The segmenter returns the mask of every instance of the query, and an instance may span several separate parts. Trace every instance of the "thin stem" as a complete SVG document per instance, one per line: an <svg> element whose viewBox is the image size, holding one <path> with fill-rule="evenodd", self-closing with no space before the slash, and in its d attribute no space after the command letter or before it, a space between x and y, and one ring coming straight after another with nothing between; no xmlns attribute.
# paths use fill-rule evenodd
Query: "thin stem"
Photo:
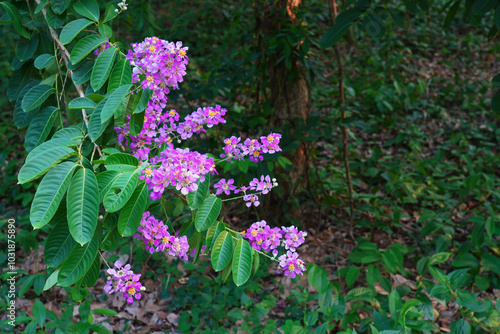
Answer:
<svg viewBox="0 0 500 334"><path fill-rule="evenodd" d="M99 254L106 265L110 270L111 268L108 263L104 258L101 252L102 251L98 251Z"/></svg>
<svg viewBox="0 0 500 334"><path fill-rule="evenodd" d="M346 173L347 182L349 195L350 213L349 218L349 235L353 241L355 239L353 234L354 224L354 213L353 190L349 165L348 154L348 131L346 127L342 125L343 135L343 156ZM340 110L342 115L342 119L346 120L346 112L344 106L345 101L344 92L343 79L344 71L338 43L336 43L334 48L336 60L338 65L338 75L340 102ZM335 0L333 0L333 19L334 23L337 16L337 5Z"/></svg>

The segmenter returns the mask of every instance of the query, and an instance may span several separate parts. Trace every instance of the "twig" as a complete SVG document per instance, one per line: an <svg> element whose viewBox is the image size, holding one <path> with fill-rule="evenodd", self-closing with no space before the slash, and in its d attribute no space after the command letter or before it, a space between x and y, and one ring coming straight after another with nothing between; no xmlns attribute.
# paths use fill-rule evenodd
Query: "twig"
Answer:
<svg viewBox="0 0 500 334"><path fill-rule="evenodd" d="M56 32L52 27L48 26L49 31L52 38L56 44L61 53L61 56L66 65L66 67L70 59L70 55L69 51L65 48L64 44L60 41L58 36ZM75 87L80 97L85 97L85 93L82 85L73 84ZM82 109L83 121L88 129L88 116L85 109ZM100 147L94 142L93 142L101 158L103 157ZM45 19L47 14L45 8L43 8L42 13ZM73 71L68 70L67 75L71 76ZM34 0L39 5L42 0Z"/></svg>
<svg viewBox="0 0 500 334"><path fill-rule="evenodd" d="M181 199L185 202L187 202L187 199L173 190L174 189L168 189L168 191Z"/></svg>
<svg viewBox="0 0 500 334"><path fill-rule="evenodd" d="M348 154L348 131L346 127L342 125L343 135L343 155L349 194L350 213L349 218L350 221L349 226L349 234L350 238L354 241L355 239L353 234L354 224L354 215L353 190L349 165ZM346 114L344 106L345 100L344 94L343 77L344 71L338 43L336 43L334 48L336 60L338 64L338 72L340 103L340 110L342 115L342 119L345 120L346 118ZM335 0L333 0L333 20L334 24L337 16L337 5Z"/></svg>

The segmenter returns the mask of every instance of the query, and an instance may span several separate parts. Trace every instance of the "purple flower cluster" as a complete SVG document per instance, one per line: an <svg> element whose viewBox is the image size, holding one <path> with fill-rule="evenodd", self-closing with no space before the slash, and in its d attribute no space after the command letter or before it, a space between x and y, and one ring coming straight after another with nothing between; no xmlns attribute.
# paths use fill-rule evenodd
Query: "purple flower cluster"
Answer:
<svg viewBox="0 0 500 334"><path fill-rule="evenodd" d="M172 235L168 232L168 226L163 223L163 222L156 219L150 215L150 212L145 212L144 214L137 232L139 232L133 236L135 237L143 242L147 250L152 254L155 252L166 251L169 255L176 256L187 261L188 260L187 253L189 250L189 245L186 236L179 237Z"/></svg>
<svg viewBox="0 0 500 334"><path fill-rule="evenodd" d="M265 176L261 175L260 180L258 178L254 178L250 183L249 186L244 186L238 189L235 189L234 192L235 194L240 192L244 193L243 199L246 203L247 208L253 205L256 207L260 205L258 194L267 194L274 187L279 186L275 178L271 179L269 175ZM251 194L245 193L249 190L258 192L257 193Z"/></svg>
<svg viewBox="0 0 500 334"><path fill-rule="evenodd" d="M258 162L263 160L262 152L272 154L281 150L279 143L282 136L276 133L272 133L268 135L260 137L260 141L257 139L250 139L248 138L241 144L241 138L233 136L224 140L224 154L220 154L222 158L241 160L245 157L248 156L251 161Z"/></svg>
<svg viewBox="0 0 500 334"><path fill-rule="evenodd" d="M278 247L282 246L287 252L279 257L280 267L278 272L284 272L286 276L290 275L293 279L298 274L302 275L305 270L304 262L299 258L296 252L296 248L303 244L307 235L307 232L299 231L295 226L287 227L276 227L272 228L268 226L266 221L262 220L262 221L253 223L245 233L244 238L248 239L252 247L258 251L272 252L273 256L278 256Z"/></svg>
<svg viewBox="0 0 500 334"><path fill-rule="evenodd" d="M218 182L214 184L214 188L218 190L216 190L216 195L218 195L222 193L225 193L226 195L230 195L230 192L235 190L238 188L237 187L233 185L234 181L234 179L230 179L226 181L225 177Z"/></svg>
<svg viewBox="0 0 500 334"><path fill-rule="evenodd" d="M117 292L123 293L123 297L128 303L132 303L134 299L138 300L142 297L140 291L144 291L145 289L139 281L141 274L134 274L134 272L130 270L130 265L123 266L120 261L116 261L114 264L115 269L108 269L107 272L109 274L107 282L104 288L104 291L110 294Z"/></svg>
<svg viewBox="0 0 500 334"><path fill-rule="evenodd" d="M150 194L150 198L154 200L161 198L165 188L169 186L172 186L185 195L192 191L196 191L198 187L197 182L199 180L204 181L204 175L210 172L212 174L216 173L214 160L206 155L194 151L190 151L188 148L184 149L167 147L158 157L154 157L149 161L153 164L143 170L140 177L148 184L149 190L153 190Z"/></svg>

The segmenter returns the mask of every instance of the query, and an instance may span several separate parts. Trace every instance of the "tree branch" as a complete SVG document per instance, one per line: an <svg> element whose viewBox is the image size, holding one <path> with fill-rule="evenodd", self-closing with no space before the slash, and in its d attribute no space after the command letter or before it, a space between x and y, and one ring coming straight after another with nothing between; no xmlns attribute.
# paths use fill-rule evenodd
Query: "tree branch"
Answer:
<svg viewBox="0 0 500 334"><path fill-rule="evenodd" d="M66 68L70 58L70 54L64 45L60 40L56 32L53 28L48 25L49 31L52 38L56 44L59 50L60 50L61 56L66 66ZM85 93L82 85L73 84L75 87L80 97L85 97ZM83 120L88 130L88 116L85 109L82 109L82 114ZM100 147L93 141L94 145L102 159L103 157ZM46 15L47 13L45 7L41 10L43 15L46 21L47 20ZM67 69L67 74L71 77L73 72ZM36 4L40 4L41 0L35 0Z"/></svg>

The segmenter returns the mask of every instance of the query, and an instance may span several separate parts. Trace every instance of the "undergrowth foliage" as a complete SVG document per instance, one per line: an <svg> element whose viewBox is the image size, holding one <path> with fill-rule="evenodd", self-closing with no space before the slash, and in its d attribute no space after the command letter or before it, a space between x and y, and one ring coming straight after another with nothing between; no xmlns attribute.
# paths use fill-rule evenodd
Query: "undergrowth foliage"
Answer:
<svg viewBox="0 0 500 334"><path fill-rule="evenodd" d="M82 0L71 6L69 1L37 1L36 7L29 3L18 8L8 2L1 2L19 36L17 58L23 64L13 75L9 84L9 99L16 102L14 117L17 127L27 127L25 147L29 153L18 175L20 185L42 178L31 205L30 220L35 230L49 225L51 230L46 242L44 257L49 274L44 291L55 285L70 287L73 300L81 301L96 282L104 261L108 281L104 289L108 293L120 293L129 304L138 299L146 292L140 281L141 275L133 272L130 265L116 261L111 268L100 251L115 249L123 237L134 237L142 241L149 253L164 252L184 260L191 256L195 262L201 254L210 256L213 269L221 272L225 281L231 276L237 286L243 285L258 268L261 254L275 261L281 272L292 277L304 274L305 266L296 251L307 234L294 227L270 228L265 221L255 223L246 231L236 232L218 218L224 201L243 200L249 206L259 206L259 196L267 194L279 184L267 174L252 180L249 185L237 187L232 179L218 178L218 165L246 159L260 163L266 156L280 151L280 134L272 133L255 139L234 137L224 139L219 156L190 150L188 140L195 135L204 135L213 126L226 123L227 110L219 105L212 107L202 107L183 117L173 109L168 109L168 94L179 87L189 63L188 48L180 42L170 42L152 36L139 43L133 43L127 54L119 42L115 40L112 28L112 20L128 7L124 1L116 7L108 2L103 16L96 0ZM192 209L192 220L175 228L166 216L164 222L151 215L149 209L159 205L160 200L167 195L174 194ZM22 19L29 16L31 25L22 25Z"/></svg>

